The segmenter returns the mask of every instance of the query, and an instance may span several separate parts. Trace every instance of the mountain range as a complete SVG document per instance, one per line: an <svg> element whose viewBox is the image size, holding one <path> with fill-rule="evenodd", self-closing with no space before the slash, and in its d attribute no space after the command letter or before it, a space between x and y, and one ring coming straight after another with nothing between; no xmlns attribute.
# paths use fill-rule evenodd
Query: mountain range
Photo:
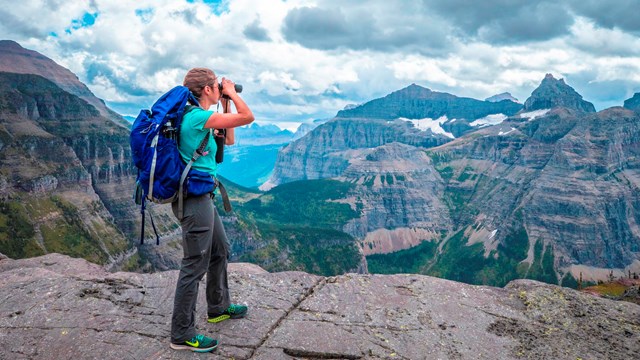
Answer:
<svg viewBox="0 0 640 360"><path fill-rule="evenodd" d="M269 185L274 186L327 179L350 185L342 199L326 200L348 204L357 214L347 221L334 223L334 227L352 236L359 245L369 271L425 273L472 283L503 285L513 278L528 277L571 286L579 276L595 281L605 277L612 268L617 275L640 270L640 152L640 117L637 111L639 93L625 102L625 106L598 111L563 80L547 74L523 105L507 99L498 102L480 101L432 91L414 84L387 96L338 113L335 118L280 150Z"/></svg>
<svg viewBox="0 0 640 360"><path fill-rule="evenodd" d="M503 285L516 278L528 278L575 287L580 274L587 282L640 269L640 220L640 93L618 107L598 111L568 84L548 74L523 104L503 94L483 101L435 91L413 84L386 96L338 111L333 119L318 122L301 138L266 127L238 128L238 147L229 147L224 164L232 172L244 172L246 184L227 183L235 211L224 216L234 258L256 263L268 270L301 270L330 276L350 271L384 273L419 273L479 284ZM167 205L150 208L162 237L160 245L136 246L140 222L139 209L130 201L136 174L130 160L126 122L96 98L69 71L43 56L7 40L0 42L0 200L0 252L18 259L57 251L108 265L113 269L158 270L177 268L182 255L178 225ZM249 147L261 150L267 160L278 156L272 173L252 152L242 152ZM270 175L260 192L248 181ZM147 244L152 232L147 221Z"/></svg>

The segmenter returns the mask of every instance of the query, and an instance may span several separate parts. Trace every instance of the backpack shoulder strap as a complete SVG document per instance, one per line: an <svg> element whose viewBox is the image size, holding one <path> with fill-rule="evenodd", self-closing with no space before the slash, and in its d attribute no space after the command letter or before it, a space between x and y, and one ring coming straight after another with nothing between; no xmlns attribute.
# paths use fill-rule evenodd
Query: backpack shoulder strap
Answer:
<svg viewBox="0 0 640 360"><path fill-rule="evenodd" d="M203 155L204 150L208 144L210 136L210 132L208 131L200 143L199 147L195 150L189 162L186 166L181 176L179 185L178 200L178 219L182 220L183 214L184 188L184 183L187 176L194 162L198 159Z"/></svg>

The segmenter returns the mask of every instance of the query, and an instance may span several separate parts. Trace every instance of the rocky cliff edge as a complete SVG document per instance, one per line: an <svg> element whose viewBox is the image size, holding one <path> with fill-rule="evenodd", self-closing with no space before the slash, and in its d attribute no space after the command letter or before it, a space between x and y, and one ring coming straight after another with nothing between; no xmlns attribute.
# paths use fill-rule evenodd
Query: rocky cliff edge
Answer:
<svg viewBox="0 0 640 360"><path fill-rule="evenodd" d="M268 273L254 265L236 262L230 265L230 284L233 300L250 305L248 318L213 324L206 323L204 291L199 293L197 330L220 339L221 345L210 358L261 359L499 359L521 358L588 359L634 359L640 351L640 305L603 299L569 289L532 281L517 280L502 288L475 286L419 275L348 275L326 278L299 272ZM171 271L149 274L127 273L108 273L101 267L83 260L56 254L21 260L11 260L0 254L0 359L86 359L198 359L204 356L171 350L168 345L174 288L178 272Z"/></svg>

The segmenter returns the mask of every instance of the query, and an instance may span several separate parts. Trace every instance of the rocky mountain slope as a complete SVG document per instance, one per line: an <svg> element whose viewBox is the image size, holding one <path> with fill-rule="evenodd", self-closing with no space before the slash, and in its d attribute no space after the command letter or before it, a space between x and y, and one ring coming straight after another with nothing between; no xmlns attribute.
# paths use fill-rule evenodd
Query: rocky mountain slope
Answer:
<svg viewBox="0 0 640 360"><path fill-rule="evenodd" d="M230 265L230 284L233 298L251 306L246 319L226 321L215 325L205 323L205 301L202 290L198 300L197 329L218 338L222 343L212 356L216 358L255 359L390 359L446 358L451 359L508 359L531 358L576 359L632 359L640 352L640 305L603 299L569 289L527 280L512 281L506 288L479 287L421 275L361 275L349 274L326 278L299 272L268 273L252 264L235 263ZM199 355L171 350L168 343L176 270L151 274L107 273L100 267L82 260L56 254L24 260L12 260L0 255L0 357L10 359L55 358L93 358L98 354L103 359L148 358L176 359L199 358Z"/></svg>
<svg viewBox="0 0 640 360"><path fill-rule="evenodd" d="M72 72L56 63L47 57L35 51L26 49L16 42L9 40L0 40L0 72L7 72L23 74L30 74L39 75L53 82L65 91L77 96L93 106L103 116L124 127L128 127L127 122L118 114L107 108L103 101L95 96Z"/></svg>
<svg viewBox="0 0 640 360"><path fill-rule="evenodd" d="M129 146L129 130L99 110L101 101L93 96L69 71L39 53L24 49L14 42L0 42L0 65L11 72L0 72L0 216L0 250L15 258L31 257L52 252L59 252L120 268L150 271L178 268L183 254L179 226L168 205L148 204L147 215L152 214L161 237L160 246L155 245L151 221L147 218L146 245L138 246L141 216L139 208L132 200L136 172L131 162ZM233 246L235 258L254 250L267 248L262 235L278 236L278 232L268 232L233 214L223 214ZM352 261L356 246L350 241L347 258L348 266L320 266L317 262L325 262L325 250L321 250L310 259L305 251L300 251L306 265L323 274L339 273L357 266L357 261ZM290 254L280 258L282 266L294 267L301 260ZM286 141L292 134L288 132L272 131L274 135L269 141ZM249 194L234 198L233 202L255 196L251 190L243 189ZM259 168L252 175L266 175L271 169ZM233 164L233 154L229 154L226 164ZM329 241L327 253L335 249ZM348 235L338 234L340 241ZM274 161L276 148L271 149ZM251 134L247 134L245 140L251 140ZM235 187L225 180L229 188Z"/></svg>
<svg viewBox="0 0 640 360"><path fill-rule="evenodd" d="M143 266L150 258L152 267L167 268L175 265L154 254L159 249L147 247L151 252L141 254L148 260L142 260L133 245L139 233L140 219L139 210L130 199L136 176L130 158L128 142L129 130L110 117L106 117L91 103L63 89L55 83L38 75L16 72L0 72L0 205L3 210L0 223L0 247L13 257L27 257L52 252L62 252L94 261L133 268ZM82 93L85 88L68 71L39 54L20 48L16 59L18 71L29 70L26 59L34 58L33 69L42 64L47 73L73 90ZM156 219L162 234L168 236L166 244L179 238L173 232L178 226L166 207L156 209ZM2 52L3 66L9 66L6 53Z"/></svg>
<svg viewBox="0 0 640 360"><path fill-rule="evenodd" d="M0 177L2 185L0 196L3 209L1 232L3 248L11 248L13 256L31 256L49 252L60 251L102 262L114 262L128 250L128 241L114 222L115 218L104 205L111 197L98 195L106 185L130 174L130 166L123 159L125 153L120 138L125 136L125 130L100 115L96 109L77 97L61 89L53 83L37 75L0 73Z"/></svg>
<svg viewBox="0 0 640 360"><path fill-rule="evenodd" d="M640 171L640 117L637 112L619 107L598 111L562 80L547 75L518 112L500 117L485 116L485 123L466 135L452 139L416 128L423 119L379 120L375 117L398 116L396 105L387 103L392 98L407 106L409 94L426 99L456 99L448 94L437 94L415 85L384 98L338 113L337 117L281 150L274 174L274 183L313 178L330 178L351 184L351 188L340 201L351 206L358 215L341 224L333 225L358 239L371 271L380 272L419 272L472 283L504 285L513 278L527 277L571 286L582 272L587 280L604 279L612 268L618 274L640 270ZM432 141L406 141L406 133ZM358 108L358 118L343 118ZM437 116L441 113L421 113L413 116ZM634 100L625 101L627 108L634 109ZM448 117L439 126L452 122Z"/></svg>
<svg viewBox="0 0 640 360"><path fill-rule="evenodd" d="M358 106L339 111L334 119L318 127L304 137L293 142L279 152L275 168L269 182L270 186L298 180L326 178L340 175L348 165L346 157L350 156L348 150L367 149L395 142L426 148L440 145L450 141L453 136L459 136L473 127L468 124L478 119L497 114L512 115L521 109L522 105L508 100L493 102L458 97L450 94L437 92L413 84L408 87Z"/></svg>

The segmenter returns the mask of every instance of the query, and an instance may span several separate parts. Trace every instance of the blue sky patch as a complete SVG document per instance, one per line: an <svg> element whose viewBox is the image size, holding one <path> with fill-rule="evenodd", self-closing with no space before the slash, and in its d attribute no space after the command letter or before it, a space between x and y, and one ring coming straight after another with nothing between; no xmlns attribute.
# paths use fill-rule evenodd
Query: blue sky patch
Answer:
<svg viewBox="0 0 640 360"><path fill-rule="evenodd" d="M100 15L96 12L97 13L90 13L86 12L80 19L76 19L72 20L71 25L71 26L66 29L64 33L70 34L75 30L86 27L89 27L95 24L96 18Z"/></svg>
<svg viewBox="0 0 640 360"><path fill-rule="evenodd" d="M214 14L219 15L223 13L229 12L229 0L187 0L188 3L202 2L202 3L206 4L213 10Z"/></svg>
<svg viewBox="0 0 640 360"><path fill-rule="evenodd" d="M149 23L153 17L154 13L154 9L152 8L147 8L143 9L136 9L135 12L136 16L140 18L144 24Z"/></svg>

